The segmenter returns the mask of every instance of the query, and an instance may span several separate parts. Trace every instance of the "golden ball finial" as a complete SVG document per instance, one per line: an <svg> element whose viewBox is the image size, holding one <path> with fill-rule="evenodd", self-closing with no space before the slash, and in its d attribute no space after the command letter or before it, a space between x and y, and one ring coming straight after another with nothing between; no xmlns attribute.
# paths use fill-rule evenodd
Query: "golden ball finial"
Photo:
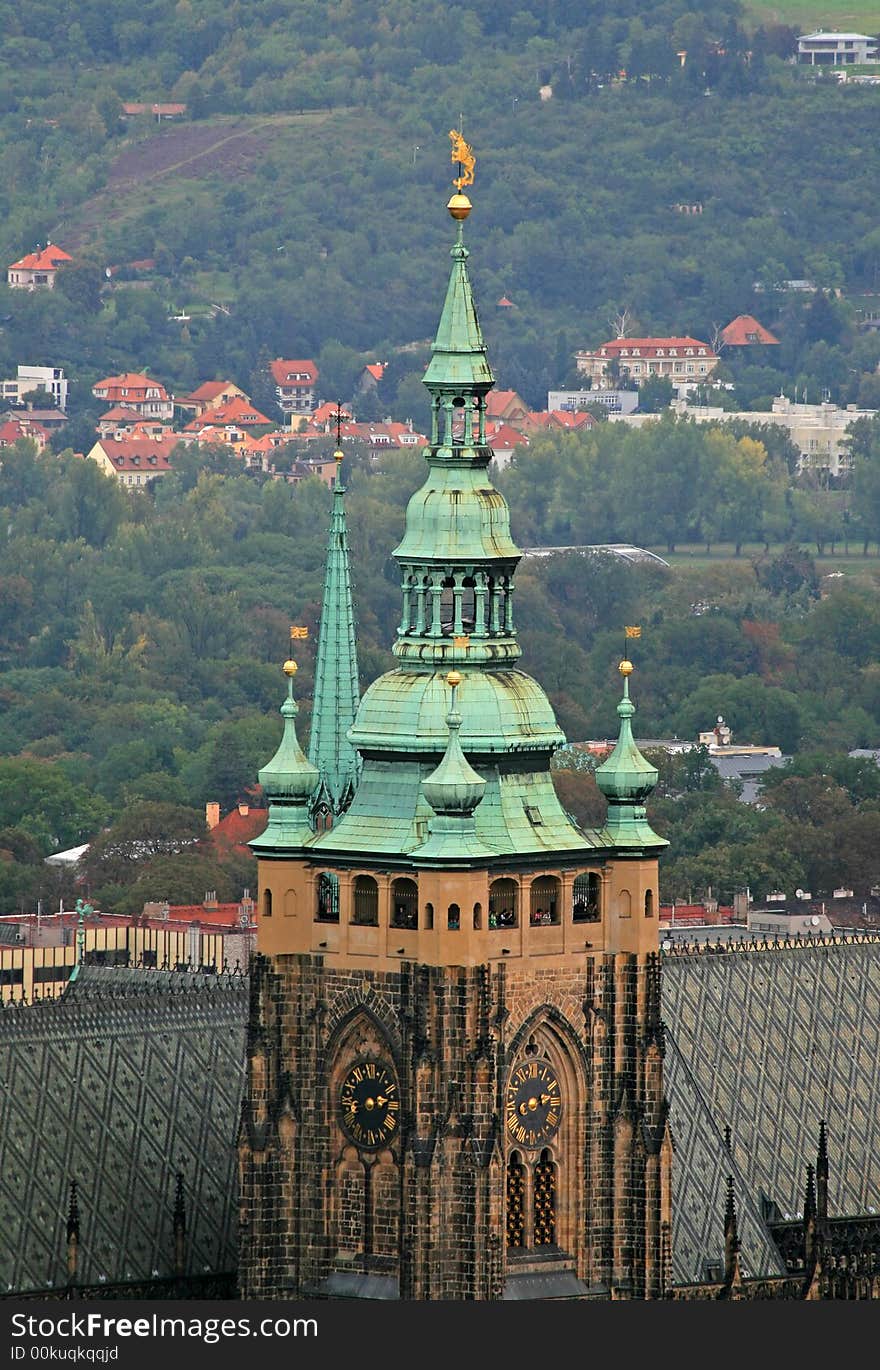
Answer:
<svg viewBox="0 0 880 1370"><path fill-rule="evenodd" d="M618 669L621 675L625 677L629 676L634 671L633 663L627 659L623 659L619 664Z"/></svg>
<svg viewBox="0 0 880 1370"><path fill-rule="evenodd" d="M333 454L334 460L338 463L342 462L344 458L344 454L341 449L337 449Z"/></svg>
<svg viewBox="0 0 880 1370"><path fill-rule="evenodd" d="M447 208L452 218L458 221L466 219L470 213L472 208L471 202L467 196L459 191L451 196L447 204Z"/></svg>
<svg viewBox="0 0 880 1370"><path fill-rule="evenodd" d="M460 684L462 677L460 672L456 670L450 670L446 677L447 685L448 683L451 687L455 687Z"/></svg>
<svg viewBox="0 0 880 1370"><path fill-rule="evenodd" d="M288 658L283 664L282 670L286 676L293 677L296 673L298 669L297 663L292 659Z"/></svg>

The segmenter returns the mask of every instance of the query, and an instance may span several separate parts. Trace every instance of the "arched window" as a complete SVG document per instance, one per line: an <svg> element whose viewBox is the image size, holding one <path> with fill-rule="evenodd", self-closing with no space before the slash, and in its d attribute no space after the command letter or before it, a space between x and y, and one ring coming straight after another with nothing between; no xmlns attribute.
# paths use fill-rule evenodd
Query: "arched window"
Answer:
<svg viewBox="0 0 880 1370"><path fill-rule="evenodd" d="M595 922L600 920L600 877L595 871L578 875L574 880L572 917L574 922Z"/></svg>
<svg viewBox="0 0 880 1370"><path fill-rule="evenodd" d="M319 921L339 922L339 885L338 878L334 873L325 871L319 875L317 890L317 917Z"/></svg>
<svg viewBox="0 0 880 1370"><path fill-rule="evenodd" d="M482 926L482 908L481 903L478 902L473 905L473 926L474 930L480 930Z"/></svg>
<svg viewBox="0 0 880 1370"><path fill-rule="evenodd" d="M447 926L449 930L460 930L460 906L454 903L449 905L447 916Z"/></svg>
<svg viewBox="0 0 880 1370"><path fill-rule="evenodd" d="M414 880L407 878L400 878L393 881L392 886L392 911L391 916L392 926L397 928L416 929L418 924L418 886Z"/></svg>
<svg viewBox="0 0 880 1370"><path fill-rule="evenodd" d="M521 1248L525 1246L525 1207L526 1173L519 1152L513 1151L508 1161L506 1183L506 1228L508 1248Z"/></svg>
<svg viewBox="0 0 880 1370"><path fill-rule="evenodd" d="M654 916L654 895L652 889L648 889L645 894L644 909L645 917L650 918Z"/></svg>
<svg viewBox="0 0 880 1370"><path fill-rule="evenodd" d="M455 397L452 402L452 440L453 444L459 445L465 442L467 436L466 429L465 401L463 397Z"/></svg>
<svg viewBox="0 0 880 1370"><path fill-rule="evenodd" d="M285 917L295 917L297 913L297 890L290 888L285 892L284 901L284 913Z"/></svg>
<svg viewBox="0 0 880 1370"><path fill-rule="evenodd" d="M424 912L425 916L425 928L428 930L433 930L434 926L434 911L433 904L429 902L426 903Z"/></svg>
<svg viewBox="0 0 880 1370"><path fill-rule="evenodd" d="M515 880L508 878L501 878L493 881L489 891L489 928L518 926L518 909L519 887Z"/></svg>
<svg viewBox="0 0 880 1370"><path fill-rule="evenodd" d="M557 923L559 919L559 901L560 885L558 879L548 876L542 876L532 882L530 890L530 924L535 925Z"/></svg>
<svg viewBox="0 0 880 1370"><path fill-rule="evenodd" d="M357 924L372 925L378 925L378 884L372 876L360 875L355 878L354 885L353 913L352 922Z"/></svg>
<svg viewBox="0 0 880 1370"><path fill-rule="evenodd" d="M624 889L618 892L618 916L621 918L629 918L632 914L632 903L630 891Z"/></svg>
<svg viewBox="0 0 880 1370"><path fill-rule="evenodd" d="M263 903L262 912L264 917L272 917L272 891L266 887L263 892Z"/></svg>
<svg viewBox="0 0 880 1370"><path fill-rule="evenodd" d="M556 1166L552 1160L549 1151L545 1149L534 1171L533 1216L533 1238L535 1246L556 1245Z"/></svg>

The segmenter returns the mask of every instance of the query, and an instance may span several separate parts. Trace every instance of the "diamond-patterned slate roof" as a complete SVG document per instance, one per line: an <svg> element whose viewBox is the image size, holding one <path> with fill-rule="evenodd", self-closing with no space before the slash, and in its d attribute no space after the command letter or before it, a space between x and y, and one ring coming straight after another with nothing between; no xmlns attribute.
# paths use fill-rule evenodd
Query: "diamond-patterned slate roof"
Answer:
<svg viewBox="0 0 880 1370"><path fill-rule="evenodd" d="M173 1273L174 1251L172 1220L176 1172L183 1171L187 1212L187 1272L235 1270L237 1255L237 1181L235 1144L244 1074L247 981L240 977L212 977L147 970L86 968L61 999L0 1010L0 1291L38 1289L65 1284L66 1224L70 1178L77 1180L80 1219L79 1282L139 1279Z"/></svg>
<svg viewBox="0 0 880 1370"><path fill-rule="evenodd" d="M764 1240L756 1225L762 1196L774 1202L784 1215L802 1212L806 1163L815 1159L820 1119L827 1120L830 1158L829 1208L832 1215L861 1213L880 1206L880 941L856 941L753 950L739 944L666 957L663 966L663 1009L669 1040L666 1081L675 1146L673 1261L676 1282L705 1278L704 1260L718 1260L723 1252L721 1193L727 1174L733 1174L742 1216L743 1187L751 1193L752 1218L741 1224L743 1264L756 1274L766 1270ZM731 1128L731 1155L722 1145L725 1125Z"/></svg>

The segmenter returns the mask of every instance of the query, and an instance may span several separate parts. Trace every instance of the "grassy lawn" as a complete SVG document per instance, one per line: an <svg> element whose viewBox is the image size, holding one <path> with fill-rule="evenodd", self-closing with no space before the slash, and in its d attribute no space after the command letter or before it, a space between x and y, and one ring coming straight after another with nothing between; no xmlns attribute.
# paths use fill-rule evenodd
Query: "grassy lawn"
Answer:
<svg viewBox="0 0 880 1370"><path fill-rule="evenodd" d="M672 555L662 545L653 545L648 549L662 557L674 567L715 567L724 563L747 565L750 560L764 554L764 543L744 543L739 559L735 555L734 545L730 543L713 544L707 556L705 544L679 544ZM862 557L860 545L852 542L847 555L842 544L838 544L833 555L827 550L823 556L816 555L814 548L804 547L815 560L818 574L826 574L831 571L880 573L880 557L875 547L871 546L868 557ZM782 553L783 544L770 544L770 556Z"/></svg>
<svg viewBox="0 0 880 1370"><path fill-rule="evenodd" d="M759 23L782 23L801 28L804 33L820 28L835 31L853 31L873 35L880 32L880 2L876 0L746 0L747 11Z"/></svg>

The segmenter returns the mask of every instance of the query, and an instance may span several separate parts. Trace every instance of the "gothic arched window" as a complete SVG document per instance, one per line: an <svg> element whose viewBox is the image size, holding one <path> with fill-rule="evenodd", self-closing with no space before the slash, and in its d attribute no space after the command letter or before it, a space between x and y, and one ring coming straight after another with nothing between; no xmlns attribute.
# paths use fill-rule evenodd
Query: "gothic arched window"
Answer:
<svg viewBox="0 0 880 1370"><path fill-rule="evenodd" d="M334 873L325 871L319 875L317 890L317 918L321 921L339 922L339 883L338 878Z"/></svg>
<svg viewBox="0 0 880 1370"><path fill-rule="evenodd" d="M418 887L415 881L409 878L400 878L392 881L391 894L392 911L391 916L392 926L398 928L415 929L418 924Z"/></svg>
<svg viewBox="0 0 880 1370"><path fill-rule="evenodd" d="M573 895L572 916L574 922L594 922L600 920L600 878L597 872L587 872L579 875L575 878L573 886Z"/></svg>
<svg viewBox="0 0 880 1370"><path fill-rule="evenodd" d="M353 914L352 921L357 924L378 925L378 884L372 876L360 875L355 878L353 893Z"/></svg>

